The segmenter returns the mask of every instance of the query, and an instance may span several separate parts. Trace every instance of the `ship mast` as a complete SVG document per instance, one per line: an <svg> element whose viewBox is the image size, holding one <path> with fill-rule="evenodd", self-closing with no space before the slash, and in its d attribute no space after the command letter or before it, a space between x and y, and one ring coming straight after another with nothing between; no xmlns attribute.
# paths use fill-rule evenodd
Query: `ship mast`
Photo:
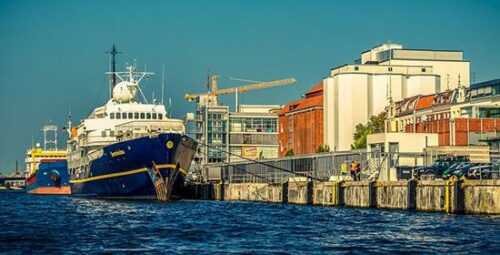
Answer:
<svg viewBox="0 0 500 255"><path fill-rule="evenodd" d="M116 73L115 75L116 69L116 55L121 53L116 50L115 44L114 43L111 49L112 50L105 52L108 53L110 56L110 67L111 71L110 88L110 97L112 97L112 91L114 87L116 84Z"/></svg>

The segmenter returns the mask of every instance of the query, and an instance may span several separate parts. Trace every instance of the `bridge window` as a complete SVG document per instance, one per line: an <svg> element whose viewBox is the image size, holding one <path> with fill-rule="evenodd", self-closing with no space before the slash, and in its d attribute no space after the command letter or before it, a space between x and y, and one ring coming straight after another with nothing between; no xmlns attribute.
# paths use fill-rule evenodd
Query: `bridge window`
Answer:
<svg viewBox="0 0 500 255"><path fill-rule="evenodd" d="M163 114L158 114L158 119L160 119L161 120L163 116Z"/></svg>
<svg viewBox="0 0 500 255"><path fill-rule="evenodd" d="M123 112L122 115L122 119L127 119L127 113Z"/></svg>
<svg viewBox="0 0 500 255"><path fill-rule="evenodd" d="M146 119L151 119L151 113L146 113Z"/></svg>
<svg viewBox="0 0 500 255"><path fill-rule="evenodd" d="M121 119L121 114L120 113L116 113L116 119Z"/></svg>
<svg viewBox="0 0 500 255"><path fill-rule="evenodd" d="M133 113L128 113L128 119L133 119Z"/></svg>
<svg viewBox="0 0 500 255"><path fill-rule="evenodd" d="M134 119L139 119L139 114L140 113L136 112L134 114Z"/></svg>
<svg viewBox="0 0 500 255"><path fill-rule="evenodd" d="M114 119L115 117L115 113L110 113L110 119Z"/></svg>
<svg viewBox="0 0 500 255"><path fill-rule="evenodd" d="M152 113L152 119L157 119L157 114L156 113Z"/></svg>
<svg viewBox="0 0 500 255"><path fill-rule="evenodd" d="M145 113L140 113L140 119L145 119Z"/></svg>

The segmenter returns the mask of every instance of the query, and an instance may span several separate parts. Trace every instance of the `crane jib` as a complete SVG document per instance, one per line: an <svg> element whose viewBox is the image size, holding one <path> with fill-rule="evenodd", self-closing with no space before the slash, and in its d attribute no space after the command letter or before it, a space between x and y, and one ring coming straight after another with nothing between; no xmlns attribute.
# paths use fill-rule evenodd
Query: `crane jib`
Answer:
<svg viewBox="0 0 500 255"><path fill-rule="evenodd" d="M254 84L250 84L238 87L227 88L219 89L215 86L215 90L206 93L192 94L186 94L185 97L186 100L191 101L198 97L206 95L212 95L214 96L219 95L223 95L239 93L244 93L249 91L269 88L281 86L290 85L297 81L293 78L289 78L287 79L277 80L273 81L256 83Z"/></svg>

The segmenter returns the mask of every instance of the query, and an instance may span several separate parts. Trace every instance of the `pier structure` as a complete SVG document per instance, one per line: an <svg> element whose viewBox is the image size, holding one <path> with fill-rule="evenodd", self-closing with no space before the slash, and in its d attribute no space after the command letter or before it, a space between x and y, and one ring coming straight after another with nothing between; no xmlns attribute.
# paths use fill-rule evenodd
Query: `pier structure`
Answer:
<svg viewBox="0 0 500 255"><path fill-rule="evenodd" d="M325 206L337 206L439 212L457 214L500 214L500 171L488 178L469 179L453 176L447 179L437 178L415 178L412 172L418 167L393 167L394 159L403 162L425 162L426 154L416 153L400 153L358 152L327 153L281 159L208 165L203 171L205 182L191 186L192 198L226 201L250 201ZM342 164L353 161L359 162L362 168L360 181L353 181L350 175L341 172ZM388 178L392 173L396 178Z"/></svg>
<svg viewBox="0 0 500 255"><path fill-rule="evenodd" d="M248 201L327 206L339 206L368 208L391 209L450 213L455 214L500 214L500 180L445 180L417 181L413 180L385 182L367 181L319 181L293 180L283 183L216 183L200 184L195 186L197 198L224 201Z"/></svg>

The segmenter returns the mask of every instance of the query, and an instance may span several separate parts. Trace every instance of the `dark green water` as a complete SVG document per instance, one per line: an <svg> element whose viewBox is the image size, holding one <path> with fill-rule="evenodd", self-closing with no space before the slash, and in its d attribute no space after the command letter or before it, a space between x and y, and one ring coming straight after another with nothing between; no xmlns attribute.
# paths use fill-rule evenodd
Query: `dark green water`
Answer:
<svg viewBox="0 0 500 255"><path fill-rule="evenodd" d="M116 201L49 196L35 196L19 193L0 193L0 253L11 254L90 254L143 253L162 254L224 254L229 253L262 254L279 254L396 253L430 253L491 254L500 253L500 217L454 215L363 209L317 207L254 203L203 201L180 201L166 204L147 201Z"/></svg>

